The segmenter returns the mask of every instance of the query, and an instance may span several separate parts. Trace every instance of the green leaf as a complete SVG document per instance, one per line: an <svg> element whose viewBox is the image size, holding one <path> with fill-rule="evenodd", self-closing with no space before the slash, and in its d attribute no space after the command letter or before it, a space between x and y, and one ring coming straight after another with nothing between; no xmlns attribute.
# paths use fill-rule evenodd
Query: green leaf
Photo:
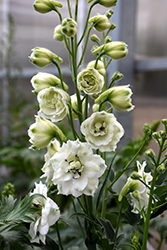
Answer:
<svg viewBox="0 0 167 250"><path fill-rule="evenodd" d="M13 209L16 201L13 197L14 196L9 195L9 197L6 197L2 195L2 197L0 203L0 221L1 221L5 220L8 215Z"/></svg>
<svg viewBox="0 0 167 250"><path fill-rule="evenodd" d="M32 246L42 247L43 250L59 250L59 246L58 245L54 240L47 236L46 237L46 241L44 245L42 241L39 242L41 243L31 243Z"/></svg>
<svg viewBox="0 0 167 250"><path fill-rule="evenodd" d="M103 227L104 228L106 237L112 242L114 238L115 233L114 229L111 224L110 221L106 220L107 219L103 219L99 217L97 218L99 222Z"/></svg>

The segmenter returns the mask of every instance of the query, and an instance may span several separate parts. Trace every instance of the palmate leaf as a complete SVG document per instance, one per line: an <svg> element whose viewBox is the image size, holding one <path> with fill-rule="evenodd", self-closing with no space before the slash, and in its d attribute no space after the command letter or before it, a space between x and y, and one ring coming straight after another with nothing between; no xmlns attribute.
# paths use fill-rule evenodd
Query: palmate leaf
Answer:
<svg viewBox="0 0 167 250"><path fill-rule="evenodd" d="M0 250L21 250L25 249L25 244L29 244L29 241L27 237L27 228L21 225L16 225L12 223L13 224L8 224L0 227Z"/></svg>
<svg viewBox="0 0 167 250"><path fill-rule="evenodd" d="M21 221L26 222L30 222L32 221L31 217L28 216L28 214L31 214L38 209L34 208L32 208L32 202L36 196L42 196L39 194L34 194L36 195L28 196L30 195L24 196L26 197L22 200L19 200L19 201L14 209L11 210L8 214L5 219L7 221L12 221L16 223Z"/></svg>
<svg viewBox="0 0 167 250"><path fill-rule="evenodd" d="M0 203L0 221L6 220L6 218L8 215L13 209L15 205L16 200L13 198L14 197L10 195L9 197L2 196Z"/></svg>

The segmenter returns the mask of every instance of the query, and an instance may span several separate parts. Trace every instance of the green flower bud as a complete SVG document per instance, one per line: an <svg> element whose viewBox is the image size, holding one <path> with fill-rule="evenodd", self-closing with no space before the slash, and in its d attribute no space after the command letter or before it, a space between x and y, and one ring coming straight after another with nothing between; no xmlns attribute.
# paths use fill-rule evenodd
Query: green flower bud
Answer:
<svg viewBox="0 0 167 250"><path fill-rule="evenodd" d="M63 5L59 2L52 0L36 0L33 5L35 10L41 13L45 13L49 12L53 10L55 10L56 7L62 7Z"/></svg>
<svg viewBox="0 0 167 250"><path fill-rule="evenodd" d="M61 63L63 60L55 54L53 53L49 50L44 48L37 47L33 49L32 48L32 53L29 58L30 58L30 61L34 64L39 67L44 67L51 63L55 60Z"/></svg>
<svg viewBox="0 0 167 250"><path fill-rule="evenodd" d="M165 169L165 165L163 163L159 165L157 169L160 174L165 173L163 172L167 169Z"/></svg>
<svg viewBox="0 0 167 250"><path fill-rule="evenodd" d="M150 136L152 135L152 130L149 124L147 123L145 123L143 127L143 131L145 135Z"/></svg>
<svg viewBox="0 0 167 250"><path fill-rule="evenodd" d="M61 80L55 76L51 74L47 73L40 72L38 73L34 76L32 77L31 81L32 87L33 85L34 90L33 92L37 94L42 90L46 88L48 88L52 86L57 87L57 86L61 87ZM63 81L63 85L65 89L68 89L68 87Z"/></svg>
<svg viewBox="0 0 167 250"><path fill-rule="evenodd" d="M94 104L92 107L93 112L95 112L99 111L99 106L101 105L97 104Z"/></svg>
<svg viewBox="0 0 167 250"><path fill-rule="evenodd" d="M118 198L119 203L122 199L124 195L125 196L130 192L132 192L136 190L140 187L140 181L138 180L133 180L130 178L128 178L128 180L122 189L120 194Z"/></svg>
<svg viewBox="0 0 167 250"><path fill-rule="evenodd" d="M133 172L132 173L130 177L134 180L138 180L142 177L138 174L139 173L135 171Z"/></svg>
<svg viewBox="0 0 167 250"><path fill-rule="evenodd" d="M116 81L120 80L123 76L124 75L119 72L117 70L113 75L111 79L113 80L111 81Z"/></svg>
<svg viewBox="0 0 167 250"><path fill-rule="evenodd" d="M153 150L151 149L149 149L145 152L146 156L147 156L151 158L151 159L155 159L155 154Z"/></svg>
<svg viewBox="0 0 167 250"><path fill-rule="evenodd" d="M105 43L108 43L112 42L112 38L110 36L106 36L108 37L105 37Z"/></svg>
<svg viewBox="0 0 167 250"><path fill-rule="evenodd" d="M62 35L61 28L63 26L59 25L55 27L54 32L54 36L53 34L54 39L59 41L63 41L64 37L63 39L63 33Z"/></svg>
<svg viewBox="0 0 167 250"><path fill-rule="evenodd" d="M162 138L165 138L166 136L166 132L163 130L162 129L159 133Z"/></svg>
<svg viewBox="0 0 167 250"><path fill-rule="evenodd" d="M110 19L114 12L110 9L110 10L107 11L106 14L105 14L108 19Z"/></svg>
<svg viewBox="0 0 167 250"><path fill-rule="evenodd" d="M167 119L162 119L161 121L164 126L167 127Z"/></svg>
<svg viewBox="0 0 167 250"><path fill-rule="evenodd" d="M58 127L48 120L42 117L38 116L36 116L36 122L29 127L28 134L30 138L29 142L30 141L33 145L29 148L36 149L47 147L51 140L55 138L61 142L66 140L66 137Z"/></svg>
<svg viewBox="0 0 167 250"><path fill-rule="evenodd" d="M157 140L159 140L160 137L158 132L154 132L153 134L152 132L152 137Z"/></svg>
<svg viewBox="0 0 167 250"><path fill-rule="evenodd" d="M98 43L99 41L100 43L100 38L96 35L94 34L90 37L91 41Z"/></svg>
<svg viewBox="0 0 167 250"><path fill-rule="evenodd" d="M99 0L99 4L105 7L112 7L116 5L117 4L117 0Z"/></svg>
<svg viewBox="0 0 167 250"><path fill-rule="evenodd" d="M129 89L129 85L124 85L126 86L119 86L113 87L103 92L95 101L95 103L98 103L100 101L105 101L105 100L111 103L114 108L119 111L131 111L134 107L135 106L131 104L131 98L132 92L130 88Z"/></svg>
<svg viewBox="0 0 167 250"><path fill-rule="evenodd" d="M96 71L97 69L99 73L104 76L106 73L105 66L104 68L104 63L102 61L98 60L96 67ZM95 66L96 60L92 60L94 61L89 62L87 66L87 68L91 68L89 67L93 68L91 67L95 68Z"/></svg>
<svg viewBox="0 0 167 250"><path fill-rule="evenodd" d="M62 33L66 36L68 37L72 37L76 34L77 30L77 23L71 18L65 18L62 22L61 29Z"/></svg>
<svg viewBox="0 0 167 250"><path fill-rule="evenodd" d="M5 186L3 192L2 190L2 195L7 196L5 197L9 197L9 195L14 196L15 191L14 186L13 184L9 183L8 182Z"/></svg>
<svg viewBox="0 0 167 250"><path fill-rule="evenodd" d="M112 58L116 60L120 59L126 56L128 52L127 45L123 42L115 42L117 41L113 42L107 43L101 46L94 50L93 51L92 53L95 54L98 52L102 52Z"/></svg>
<svg viewBox="0 0 167 250"><path fill-rule="evenodd" d="M105 15L96 14L95 16L89 19L88 23L93 23L94 25L94 27L97 31L102 32L106 30L106 29L110 27L110 23L108 19Z"/></svg>
<svg viewBox="0 0 167 250"><path fill-rule="evenodd" d="M111 23L109 30L114 30L116 27L117 26L113 23Z"/></svg>

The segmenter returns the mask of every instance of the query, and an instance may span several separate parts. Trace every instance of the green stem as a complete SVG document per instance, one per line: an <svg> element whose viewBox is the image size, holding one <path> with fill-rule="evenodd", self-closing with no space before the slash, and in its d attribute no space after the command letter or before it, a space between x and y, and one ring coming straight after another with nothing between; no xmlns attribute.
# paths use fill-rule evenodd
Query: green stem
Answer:
<svg viewBox="0 0 167 250"><path fill-rule="evenodd" d="M119 212L118 216L116 229L113 241L114 243L112 250L113 249L114 250L115 246L116 246L116 242L119 228L121 216L122 208L123 198L122 201L120 203Z"/></svg>
<svg viewBox="0 0 167 250"><path fill-rule="evenodd" d="M56 229L58 238L59 244L61 250L64 250L61 239L59 229L58 222L56 222Z"/></svg>
<svg viewBox="0 0 167 250"><path fill-rule="evenodd" d="M143 148L147 142L147 140L144 140L140 147L136 153L133 157L124 168L122 171L118 172L118 173L115 178L111 183L108 188L109 189L113 186L115 182L119 179L126 170L128 170L128 169L131 164L137 157L140 152Z"/></svg>
<svg viewBox="0 0 167 250"><path fill-rule="evenodd" d="M83 235L83 236L85 240L85 233L81 223L78 216L76 217L77 219L77 221ZM73 197L72 198L72 202L74 209L75 213L77 213L77 211L75 203Z"/></svg>
<svg viewBox="0 0 167 250"><path fill-rule="evenodd" d="M61 82L61 86L64 91L65 91L64 84L63 85L63 80L60 68L60 65L54 61L53 60L53 64L55 64L58 70L59 77Z"/></svg>
<svg viewBox="0 0 167 250"><path fill-rule="evenodd" d="M147 211L145 224L143 236L142 249L140 250L144 250L146 249L147 241L148 237L149 225L152 209L152 203L154 191L156 179L157 179L157 168L159 165L161 157L163 146L163 142L160 146L158 157L156 163L154 172L151 186L150 191L148 206Z"/></svg>
<svg viewBox="0 0 167 250"><path fill-rule="evenodd" d="M159 242L157 249L158 250L160 250L163 242L163 240L162 238Z"/></svg>
<svg viewBox="0 0 167 250"><path fill-rule="evenodd" d="M70 18L72 18L71 8L70 3L70 2L71 1L67 0L68 9Z"/></svg>

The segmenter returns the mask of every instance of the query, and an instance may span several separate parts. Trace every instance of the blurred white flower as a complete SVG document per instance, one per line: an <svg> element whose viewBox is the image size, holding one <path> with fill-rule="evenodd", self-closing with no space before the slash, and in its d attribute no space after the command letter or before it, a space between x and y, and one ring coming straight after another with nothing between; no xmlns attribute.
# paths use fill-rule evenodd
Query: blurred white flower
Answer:
<svg viewBox="0 0 167 250"><path fill-rule="evenodd" d="M34 190L30 195L36 194L40 194L44 196L45 197L40 196L35 198L33 201L32 205L35 207L39 208L40 210L32 215L32 218L35 220L30 224L29 233L32 239L34 239L38 231L39 233L39 238L45 245L45 242L46 236L49 230L49 227L55 223L59 218L60 216L60 212L59 208L55 202L48 197L47 196L47 189L46 185L42 184L42 182L38 183L40 184L35 183L35 187L36 186Z"/></svg>
<svg viewBox="0 0 167 250"><path fill-rule="evenodd" d="M59 88L54 87L50 87L40 91L38 94L37 99L39 103L40 109L38 113L38 115L51 120L52 122L56 122L60 121L67 115L68 111L68 103L70 99L69 95L66 92Z"/></svg>
<svg viewBox="0 0 167 250"><path fill-rule="evenodd" d="M71 194L76 197L77 197L83 194L93 196L98 186L99 181L98 179L104 172L106 168L105 161L98 155L93 155L93 152L89 144L80 142L79 140L75 141L69 141L65 144L65 142L58 153L57 151L51 159L51 161L54 171L53 180L52 178L53 184L57 185L58 190L58 194L62 194L67 195Z"/></svg>
<svg viewBox="0 0 167 250"><path fill-rule="evenodd" d="M96 112L94 113L82 123L80 128L82 133L85 137L86 141L90 144L93 149L98 149L102 152L107 151L115 151L117 144L120 140L124 133L124 130L122 126L116 119L114 115L110 113L110 114L104 111L100 111L102 112Z"/></svg>

